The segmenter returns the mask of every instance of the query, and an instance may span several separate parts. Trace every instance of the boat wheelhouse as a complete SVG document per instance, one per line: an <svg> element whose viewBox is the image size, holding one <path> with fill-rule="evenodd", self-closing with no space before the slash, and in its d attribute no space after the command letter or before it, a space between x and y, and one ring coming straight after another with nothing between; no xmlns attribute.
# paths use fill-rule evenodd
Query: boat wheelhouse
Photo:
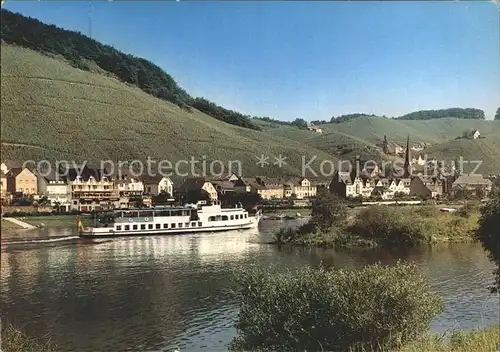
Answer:
<svg viewBox="0 0 500 352"><path fill-rule="evenodd" d="M94 227L84 228L79 225L79 237L105 237L165 234L175 234L201 232L213 232L253 228L257 226L261 215L259 211L255 216L250 216L246 210L240 204L232 208L222 208L219 202L209 205L205 205L203 201L196 204L191 204L181 207L159 207L144 209L137 209L117 210L106 214L100 218L98 224Z"/></svg>

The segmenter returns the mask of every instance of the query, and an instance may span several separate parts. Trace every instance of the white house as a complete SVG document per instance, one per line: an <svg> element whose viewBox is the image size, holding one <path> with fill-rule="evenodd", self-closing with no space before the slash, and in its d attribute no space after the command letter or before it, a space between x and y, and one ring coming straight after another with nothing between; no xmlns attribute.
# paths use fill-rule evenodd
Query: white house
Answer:
<svg viewBox="0 0 500 352"><path fill-rule="evenodd" d="M171 196L173 196L174 185L171 179L164 176L159 175L155 176L143 176L142 181L144 189L144 194L151 196L159 195L163 191L167 192Z"/></svg>
<svg viewBox="0 0 500 352"><path fill-rule="evenodd" d="M51 205L54 206L59 205L60 209L65 211L69 210L70 206L70 191L66 180L64 177L60 176L54 172L52 172L47 175L43 175L37 174L37 180L38 192L41 197L45 196L49 200Z"/></svg>

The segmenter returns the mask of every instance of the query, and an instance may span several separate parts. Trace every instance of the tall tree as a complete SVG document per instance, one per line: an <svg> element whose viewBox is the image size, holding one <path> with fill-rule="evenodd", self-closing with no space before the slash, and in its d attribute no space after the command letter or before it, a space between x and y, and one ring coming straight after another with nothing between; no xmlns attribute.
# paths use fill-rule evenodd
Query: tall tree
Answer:
<svg viewBox="0 0 500 352"><path fill-rule="evenodd" d="M488 253L491 261L493 261L497 266L495 271L496 281L495 286L491 289L497 293L500 289L500 190L496 190L489 201L481 210L481 216L477 233L479 241L480 241L485 249Z"/></svg>

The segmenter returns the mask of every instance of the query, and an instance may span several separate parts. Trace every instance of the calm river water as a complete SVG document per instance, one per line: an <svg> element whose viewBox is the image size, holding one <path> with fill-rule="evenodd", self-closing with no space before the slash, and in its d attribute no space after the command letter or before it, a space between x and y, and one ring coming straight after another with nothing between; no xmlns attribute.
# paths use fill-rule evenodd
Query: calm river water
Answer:
<svg viewBox="0 0 500 352"><path fill-rule="evenodd" d="M75 237L71 229L45 229L36 233L37 240L28 244L16 236L2 239L1 266L1 319L23 328L30 335L37 337L47 335L64 351L171 351L178 347L181 351L224 351L235 333L232 325L238 310L228 292L231 288L231 275L233 270L254 264L281 268L323 264L338 267L358 267L374 262L393 263L399 258L417 262L433 287L443 298L446 310L433 322L433 331L442 332L454 328L469 329L492 325L499 321L499 297L491 295L486 288L492 281L492 265L479 245L451 245L397 255L371 250L359 250L347 252L296 249L283 251L274 246L261 243L270 239L270 233L283 224L294 225L293 221L263 221L259 230L227 233L114 239L93 243L83 242Z"/></svg>

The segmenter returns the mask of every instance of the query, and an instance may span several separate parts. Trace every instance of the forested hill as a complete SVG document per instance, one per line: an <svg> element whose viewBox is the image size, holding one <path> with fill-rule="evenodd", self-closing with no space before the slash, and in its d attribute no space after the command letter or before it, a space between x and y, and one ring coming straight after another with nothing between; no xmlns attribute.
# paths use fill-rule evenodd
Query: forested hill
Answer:
<svg viewBox="0 0 500 352"><path fill-rule="evenodd" d="M112 74L124 82L137 86L147 93L175 104L189 111L193 107L224 122L248 128L259 130L260 128L251 122L248 116L222 107L203 98L193 98L167 73L158 66L145 59L126 54L108 45L105 45L78 32L61 29L53 25L48 25L37 20L1 8L1 38L5 43L18 45L47 54L59 55L63 57L73 66L83 70L91 71L97 66L101 69Z"/></svg>
<svg viewBox="0 0 500 352"><path fill-rule="evenodd" d="M474 119L481 120L485 120L485 115L484 111L480 109L470 108L448 108L450 109L428 110L424 110L413 112L396 118L402 120L426 120L444 118Z"/></svg>

